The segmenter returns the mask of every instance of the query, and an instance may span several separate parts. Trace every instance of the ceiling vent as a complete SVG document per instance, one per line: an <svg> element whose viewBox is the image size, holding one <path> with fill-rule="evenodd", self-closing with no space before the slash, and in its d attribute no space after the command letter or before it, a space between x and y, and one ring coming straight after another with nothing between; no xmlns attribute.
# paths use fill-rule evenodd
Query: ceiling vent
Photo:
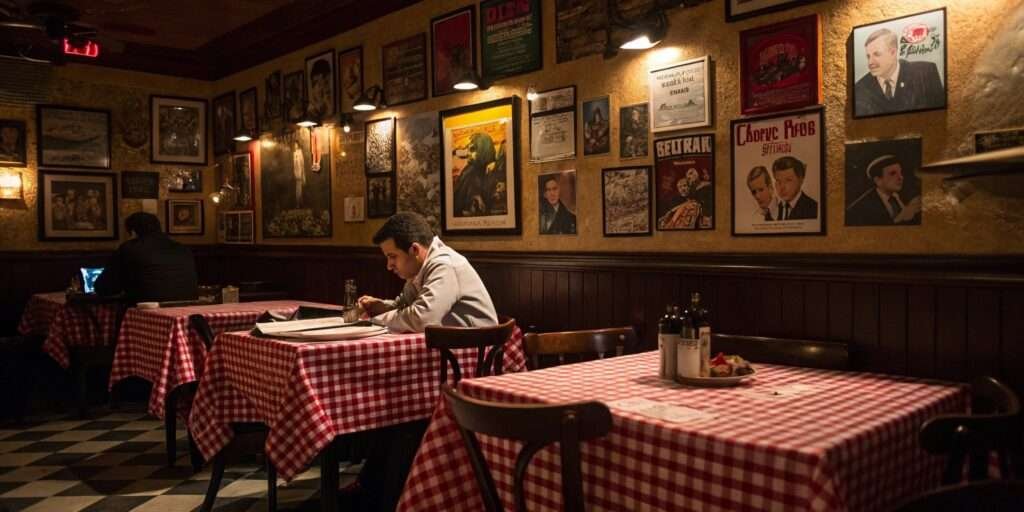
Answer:
<svg viewBox="0 0 1024 512"><path fill-rule="evenodd" d="M52 65L47 63L37 63L18 58L0 56L0 74L3 78L0 82L0 104L23 106L44 103L48 102L48 94L52 73Z"/></svg>

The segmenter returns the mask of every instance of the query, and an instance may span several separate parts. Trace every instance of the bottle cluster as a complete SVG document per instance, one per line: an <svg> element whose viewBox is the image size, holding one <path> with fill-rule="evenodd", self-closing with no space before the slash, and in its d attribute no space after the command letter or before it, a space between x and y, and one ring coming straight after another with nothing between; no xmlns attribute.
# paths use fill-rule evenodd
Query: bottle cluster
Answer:
<svg viewBox="0 0 1024 512"><path fill-rule="evenodd" d="M677 376L686 377L709 377L709 367L711 334L710 313L701 303L701 296L699 292L692 292L689 306L682 307L672 304L666 305L666 313L659 320L658 340L660 359L659 377L668 380L674 380Z"/></svg>

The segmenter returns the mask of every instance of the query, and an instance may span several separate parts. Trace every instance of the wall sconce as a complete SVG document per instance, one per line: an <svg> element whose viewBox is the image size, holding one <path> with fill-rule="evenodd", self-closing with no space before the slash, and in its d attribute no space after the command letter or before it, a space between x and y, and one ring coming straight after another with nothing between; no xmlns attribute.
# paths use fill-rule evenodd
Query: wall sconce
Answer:
<svg viewBox="0 0 1024 512"><path fill-rule="evenodd" d="M477 90L487 90L492 84L488 81L483 80L475 70L467 70L463 75L458 78L453 86L454 89L462 91Z"/></svg>
<svg viewBox="0 0 1024 512"><path fill-rule="evenodd" d="M530 85L527 90L526 97L527 101L534 101L538 98L538 93L534 85Z"/></svg>
<svg viewBox="0 0 1024 512"><path fill-rule="evenodd" d="M217 191L211 193L208 197L213 204L218 205L225 201L235 193L236 188L228 183L224 183Z"/></svg>
<svg viewBox="0 0 1024 512"><path fill-rule="evenodd" d="M0 174L0 199L15 200L19 200L23 199L23 187L21 174L19 173Z"/></svg>
<svg viewBox="0 0 1024 512"><path fill-rule="evenodd" d="M307 128L312 128L318 126L320 123L320 119L311 116L307 110L300 121L296 123L297 126Z"/></svg>
<svg viewBox="0 0 1024 512"><path fill-rule="evenodd" d="M354 123L354 119L352 115L347 113L341 113L339 121L342 127L343 133L350 133L352 128L352 124Z"/></svg>
<svg viewBox="0 0 1024 512"><path fill-rule="evenodd" d="M233 139L234 141L243 142L247 142L252 141L254 137L252 133L246 132L241 132L236 135Z"/></svg>
<svg viewBox="0 0 1024 512"><path fill-rule="evenodd" d="M384 96L383 90L379 85L374 85L362 92L355 102L353 108L359 111L371 111L380 108L386 108L386 103Z"/></svg>
<svg viewBox="0 0 1024 512"><path fill-rule="evenodd" d="M634 21L625 20L619 13L616 1L608 0L609 23L606 33L607 44L604 55L605 58L611 58L617 55L619 49L628 50L647 50L659 44L666 36L669 24L666 10L677 7L693 7L709 0L654 0L650 11L644 18ZM626 36L616 44L613 34L616 29L624 31Z"/></svg>

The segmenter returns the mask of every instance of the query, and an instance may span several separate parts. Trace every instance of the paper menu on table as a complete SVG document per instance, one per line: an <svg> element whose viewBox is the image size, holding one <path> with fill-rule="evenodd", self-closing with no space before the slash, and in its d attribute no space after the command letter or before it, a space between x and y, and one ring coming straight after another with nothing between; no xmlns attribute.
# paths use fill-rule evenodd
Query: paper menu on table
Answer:
<svg viewBox="0 0 1024 512"><path fill-rule="evenodd" d="M741 391L739 393L751 398L777 400L794 398L814 393L820 391L820 386L809 384L794 383L785 385L773 386L757 387Z"/></svg>
<svg viewBox="0 0 1024 512"><path fill-rule="evenodd" d="M605 403L608 407L674 423L714 419L715 415L707 411L692 408L678 405L668 404L638 397L633 397Z"/></svg>

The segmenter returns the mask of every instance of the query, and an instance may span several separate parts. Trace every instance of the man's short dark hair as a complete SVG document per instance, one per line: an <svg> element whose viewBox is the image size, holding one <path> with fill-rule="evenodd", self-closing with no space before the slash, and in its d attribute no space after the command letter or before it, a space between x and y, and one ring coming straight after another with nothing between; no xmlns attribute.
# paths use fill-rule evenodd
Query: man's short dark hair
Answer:
<svg viewBox="0 0 1024 512"><path fill-rule="evenodd" d="M428 222L421 215L411 212L400 212L391 216L373 237L373 243L378 245L389 239L393 240L397 248L407 252L413 243L418 243L424 247L428 247L433 240L434 234Z"/></svg>
<svg viewBox="0 0 1024 512"><path fill-rule="evenodd" d="M790 156L782 157L774 161L772 168L773 174L778 171L788 169L793 169L796 175L802 180L805 176L806 168L805 164L798 159Z"/></svg>
<svg viewBox="0 0 1024 512"><path fill-rule="evenodd" d="M133 233L139 237L161 232L161 226L158 218L152 214L144 212L137 212L128 216L125 221L125 228L129 233Z"/></svg>

